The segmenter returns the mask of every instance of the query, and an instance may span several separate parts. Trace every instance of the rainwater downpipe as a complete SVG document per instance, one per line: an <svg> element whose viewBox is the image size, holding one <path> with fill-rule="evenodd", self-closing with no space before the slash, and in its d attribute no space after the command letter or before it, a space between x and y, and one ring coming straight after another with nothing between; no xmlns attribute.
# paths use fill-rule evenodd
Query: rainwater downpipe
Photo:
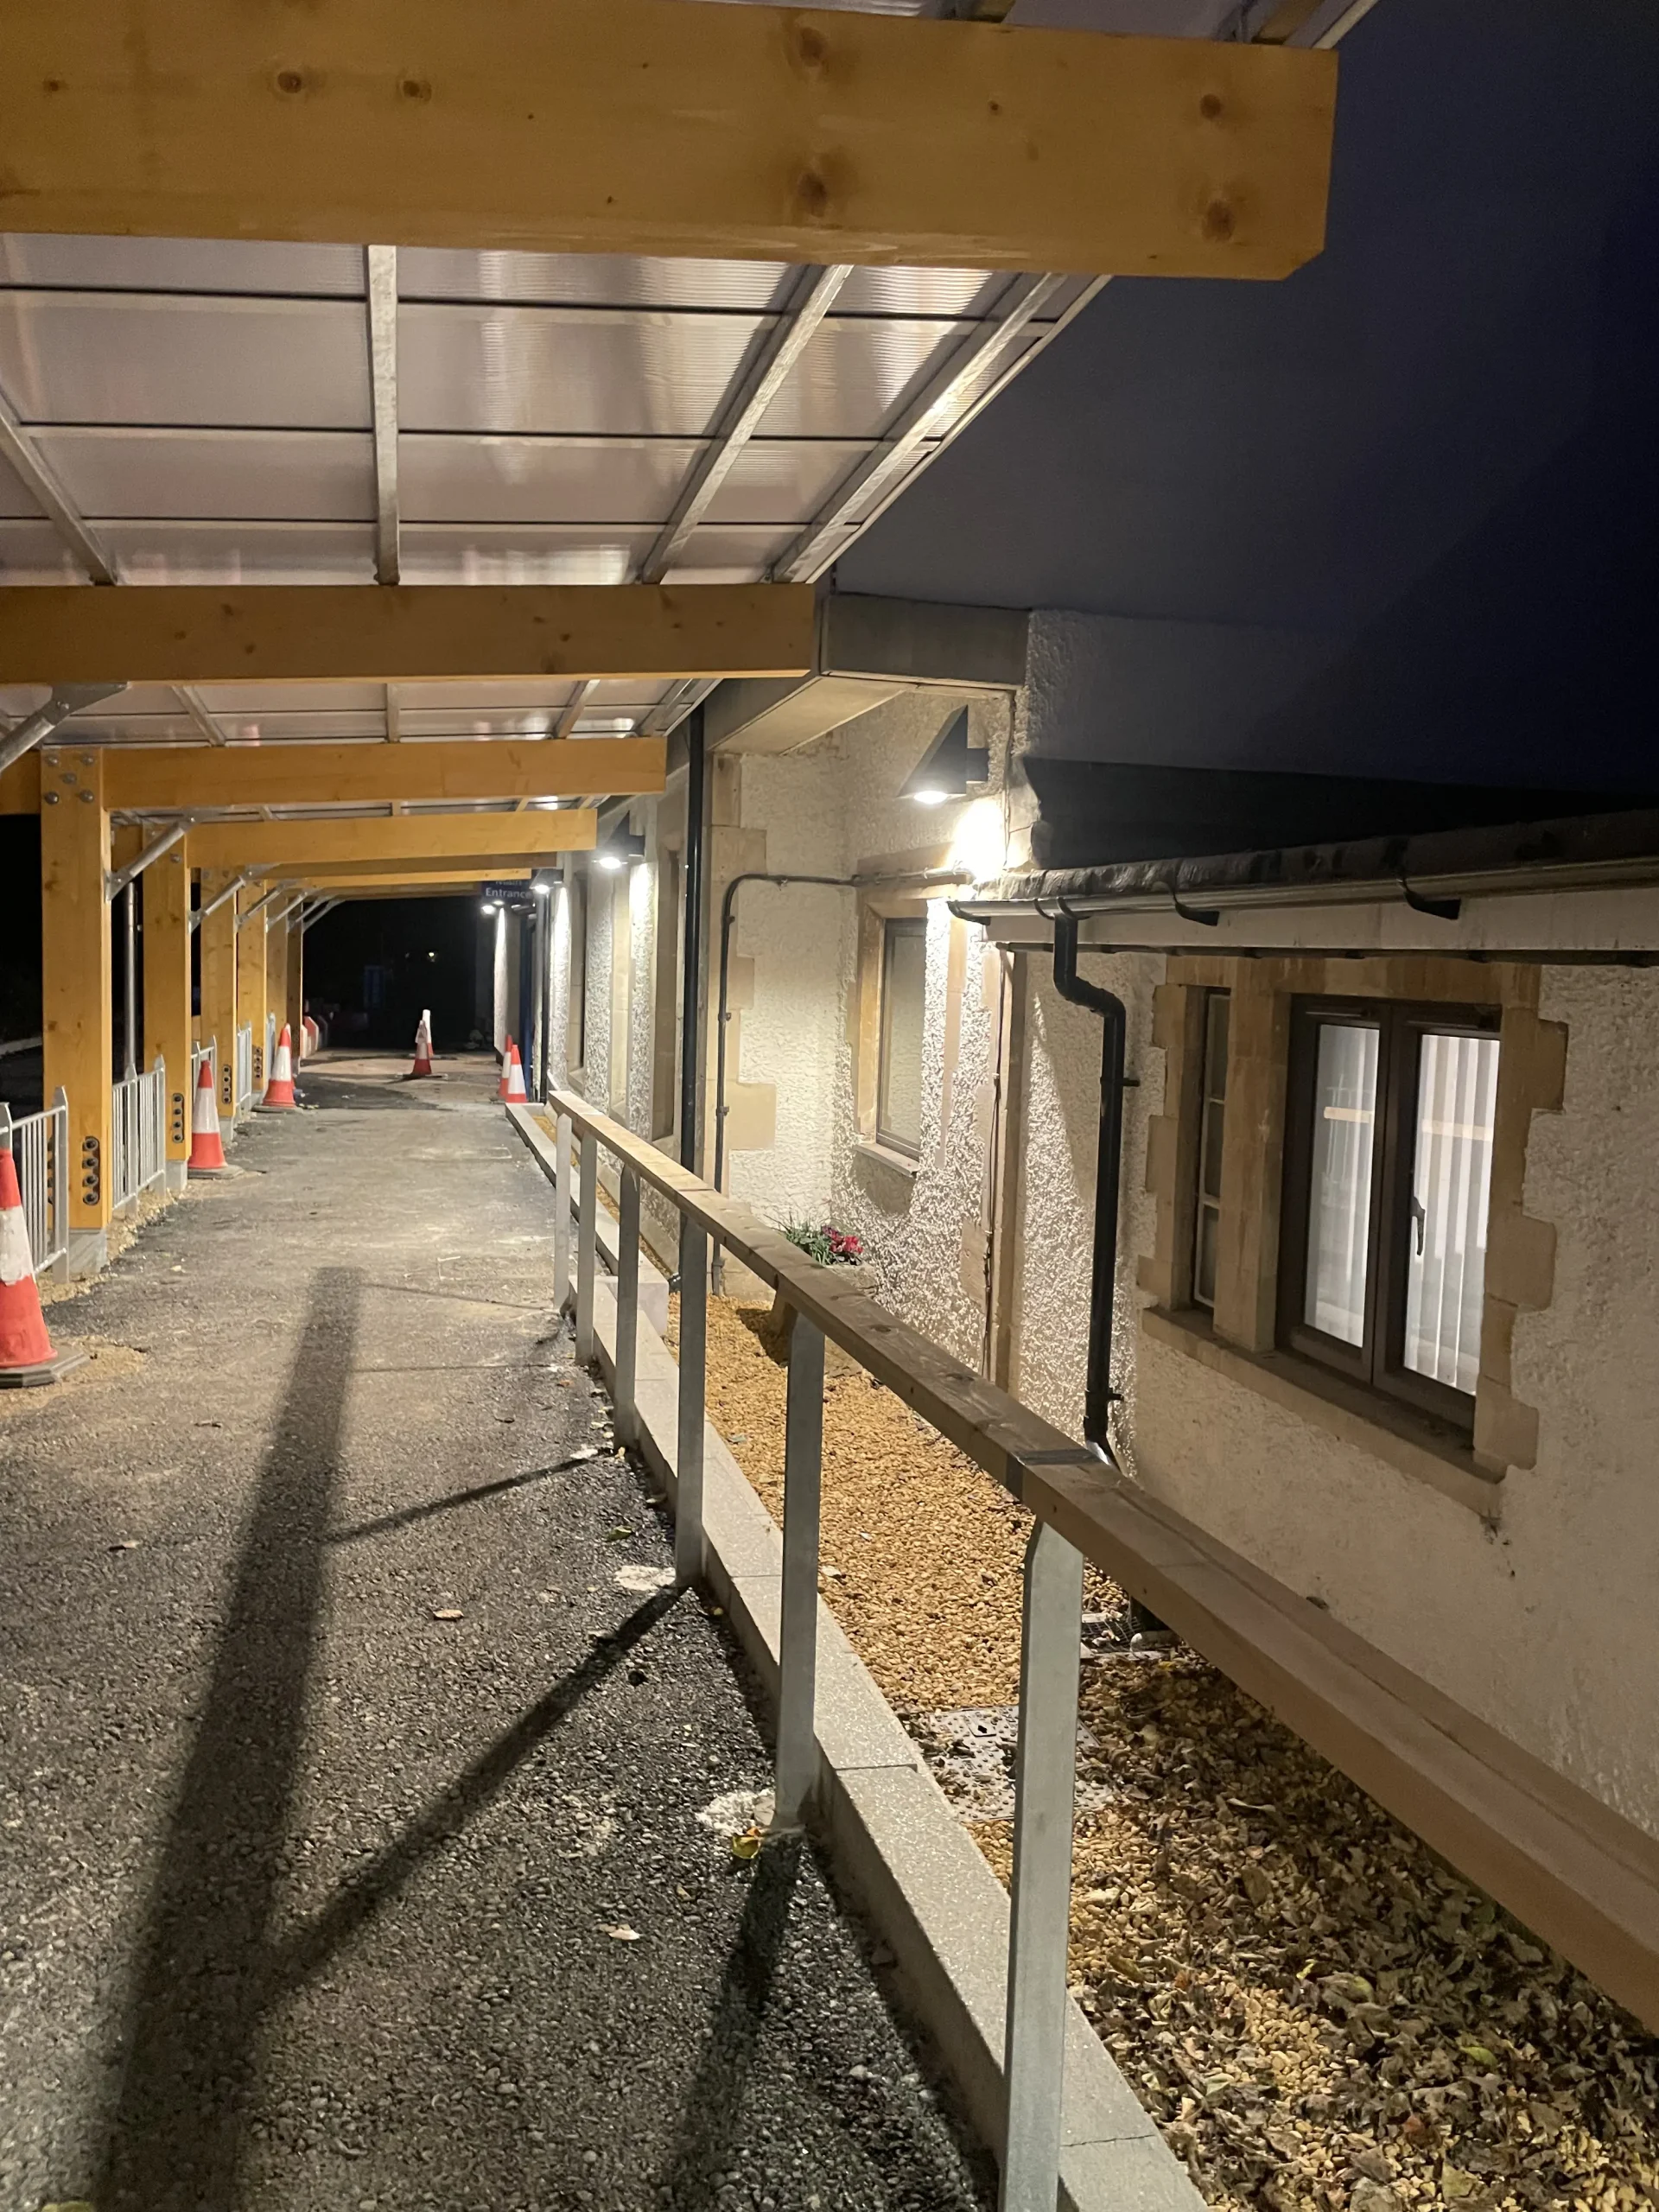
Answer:
<svg viewBox="0 0 1659 2212"><path fill-rule="evenodd" d="M1076 916L1064 910L1053 918L1053 982L1061 998L1102 1016L1103 1027L1089 1332L1083 1426L1084 1439L1108 1463L1116 1464L1109 1433L1111 1408L1123 1395L1111 1382L1116 1276L1120 1241L1120 1205L1127 1023L1124 1002L1114 993L1077 976L1078 923ZM1140 1601L1130 1599L1131 1630L1137 1635L1162 1633L1166 1624Z"/></svg>

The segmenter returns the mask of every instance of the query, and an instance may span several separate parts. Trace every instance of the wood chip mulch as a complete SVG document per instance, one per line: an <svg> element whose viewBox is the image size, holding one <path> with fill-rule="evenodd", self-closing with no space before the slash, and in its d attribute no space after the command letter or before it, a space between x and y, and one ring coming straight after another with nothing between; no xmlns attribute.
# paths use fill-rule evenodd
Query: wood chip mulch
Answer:
<svg viewBox="0 0 1659 2212"><path fill-rule="evenodd" d="M1194 1653L1154 1662L1104 1659L1085 1668L1080 1774L1111 1802L1077 1822L1071 1960L1074 1993L1209 2202L1228 2212L1404 2212L1446 2205L1464 2212L1649 2212L1659 2204L1659 2044ZM1012 1704L1017 1694L1020 1567L1028 1517L982 1472L888 1392L857 1372L826 1383L823 1536L824 1597L888 1700L900 1713ZM766 1309L709 1301L709 1415L774 1516L781 1516L785 1376L759 1340ZM1001 1822L973 1829L990 1863L1007 1879L1011 1832ZM1112 1586L1096 1579L1088 1603L1110 1608Z"/></svg>

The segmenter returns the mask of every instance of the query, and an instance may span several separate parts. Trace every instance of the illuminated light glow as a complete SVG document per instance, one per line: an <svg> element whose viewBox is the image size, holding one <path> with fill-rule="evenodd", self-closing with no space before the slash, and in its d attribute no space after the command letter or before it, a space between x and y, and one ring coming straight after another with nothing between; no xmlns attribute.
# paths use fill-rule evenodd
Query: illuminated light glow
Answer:
<svg viewBox="0 0 1659 2212"><path fill-rule="evenodd" d="M545 898L550 895L551 886L540 882L534 882L531 887L534 893L537 897Z"/></svg>
<svg viewBox="0 0 1659 2212"><path fill-rule="evenodd" d="M496 902L487 901L482 902L482 911L487 913L496 913L499 910Z"/></svg>
<svg viewBox="0 0 1659 2212"><path fill-rule="evenodd" d="M916 791L912 796L917 804L930 806L938 805L945 803L950 795L942 790L930 788Z"/></svg>
<svg viewBox="0 0 1659 2212"><path fill-rule="evenodd" d="M609 852L602 852L596 855L598 866L607 872L620 872L625 864L621 855Z"/></svg>
<svg viewBox="0 0 1659 2212"><path fill-rule="evenodd" d="M1006 863L1007 839L1001 799L988 796L970 801L956 825L950 852L950 866L969 872L976 881L984 881L1001 874Z"/></svg>

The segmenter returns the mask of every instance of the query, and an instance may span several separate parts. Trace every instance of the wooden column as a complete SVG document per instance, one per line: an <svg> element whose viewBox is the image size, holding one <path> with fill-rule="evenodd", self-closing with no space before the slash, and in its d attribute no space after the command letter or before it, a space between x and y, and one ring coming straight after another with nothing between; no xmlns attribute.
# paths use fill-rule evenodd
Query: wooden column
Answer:
<svg viewBox="0 0 1659 2212"><path fill-rule="evenodd" d="M111 832L103 801L103 753L65 749L43 754L41 764L42 1019L45 1098L61 1084L68 1098L68 1273L95 1274L108 1260L112 1060L111 945L104 880L111 863Z"/></svg>
<svg viewBox="0 0 1659 2212"><path fill-rule="evenodd" d="M187 846L181 844L152 864L141 878L143 929L143 1065L149 1065L159 1052L165 1064L167 1091L166 1129L167 1181L169 1190L183 1189L190 1147L192 1016L191 877Z"/></svg>
<svg viewBox="0 0 1659 2212"><path fill-rule="evenodd" d="M234 1045L238 1011L236 938L233 901L227 899L210 914L205 911L231 880L223 871L202 870L199 899L204 916L200 930L200 1012L198 1039L203 1047L216 1046L217 1100L222 1130L227 1128L234 1099Z"/></svg>
<svg viewBox="0 0 1659 2212"><path fill-rule="evenodd" d="M254 907L264 894L257 882L239 891L233 903L239 915L237 951L237 1014L238 1025L252 1028L252 1100L256 1105L262 1097L265 1081L264 1049L267 1006L265 950L266 918L264 908L245 919L249 909Z"/></svg>
<svg viewBox="0 0 1659 2212"><path fill-rule="evenodd" d="M265 948L266 969L266 1004L275 1014L278 1034L285 1023L291 1024L288 1008L289 942L289 925L284 919L267 929ZM265 1072L267 1081L270 1074L268 1068ZM293 1056L297 1065L297 1051Z"/></svg>

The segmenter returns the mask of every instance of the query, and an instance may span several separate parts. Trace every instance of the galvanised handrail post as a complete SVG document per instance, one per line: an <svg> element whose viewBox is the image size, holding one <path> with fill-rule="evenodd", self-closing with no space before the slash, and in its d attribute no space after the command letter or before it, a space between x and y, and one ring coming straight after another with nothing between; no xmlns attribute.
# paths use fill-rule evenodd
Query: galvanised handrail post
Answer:
<svg viewBox="0 0 1659 2212"><path fill-rule="evenodd" d="M682 1214L679 1246L679 1329L675 1563L677 1581L684 1587L701 1579L704 1570L702 1538L708 1270L708 1238L703 1229Z"/></svg>
<svg viewBox="0 0 1659 2212"><path fill-rule="evenodd" d="M570 1235L573 1212L571 1183L572 1147L572 1126L569 1115L561 1114L556 1116L554 1234L554 1303L556 1314L563 1314L569 1298L570 1284Z"/></svg>
<svg viewBox="0 0 1659 2212"><path fill-rule="evenodd" d="M594 1344L594 1307L596 1255L597 1141L591 1132L583 1130L580 1148L580 1178L575 1357L584 1366L593 1362Z"/></svg>
<svg viewBox="0 0 1659 2212"><path fill-rule="evenodd" d="M638 1172L624 1166L620 1178L616 1268L615 1312L616 1319L613 1390L615 1434L620 1446L632 1446L639 1441L635 1395L638 1338L640 1187Z"/></svg>
<svg viewBox="0 0 1659 2212"><path fill-rule="evenodd" d="M1056 2212L1060 2164L1084 1563L1082 1554L1051 1524L1038 1519L1028 1539L1024 1573L1013 1870L1005 2031L1006 2145L999 2212Z"/></svg>
<svg viewBox="0 0 1659 2212"><path fill-rule="evenodd" d="M801 1828L817 1783L818 1758L815 1724L824 1356L823 1337L818 1327L804 1315L796 1315L791 1338L787 1382L778 1731L775 1766L775 1827L784 1831Z"/></svg>

